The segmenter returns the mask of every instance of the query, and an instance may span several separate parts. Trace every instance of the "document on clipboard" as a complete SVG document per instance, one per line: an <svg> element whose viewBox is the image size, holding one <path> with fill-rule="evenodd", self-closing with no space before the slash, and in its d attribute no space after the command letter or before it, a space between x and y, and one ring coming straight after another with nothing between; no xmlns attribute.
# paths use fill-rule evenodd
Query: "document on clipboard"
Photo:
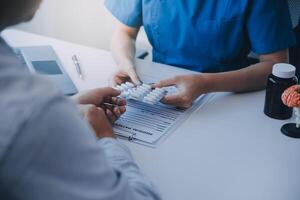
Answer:
<svg viewBox="0 0 300 200"><path fill-rule="evenodd" d="M119 136L133 142L145 145L151 147L155 147L161 143L166 137L186 120L194 111L198 109L211 99L212 95L213 94L201 95L197 100L196 100L191 108L187 109L181 109L177 107L163 104L161 103L154 105L149 104L142 102L134 100L128 100L127 105L126 113L115 123L114 128L115 133ZM158 82L148 76L143 76L143 81L149 83ZM170 91L172 94L172 89Z"/></svg>

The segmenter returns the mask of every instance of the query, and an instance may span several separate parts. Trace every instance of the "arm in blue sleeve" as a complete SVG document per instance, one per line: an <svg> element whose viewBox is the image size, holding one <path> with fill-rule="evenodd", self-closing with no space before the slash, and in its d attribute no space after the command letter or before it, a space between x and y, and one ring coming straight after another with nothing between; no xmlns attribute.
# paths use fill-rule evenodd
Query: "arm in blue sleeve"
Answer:
<svg viewBox="0 0 300 200"><path fill-rule="evenodd" d="M119 21L128 26L133 27L139 27L143 25L143 12L142 5L143 1L141 0L106 0L105 3L106 8L111 12L113 16L117 18Z"/></svg>
<svg viewBox="0 0 300 200"><path fill-rule="evenodd" d="M10 190L10 194L7 196L12 196L16 199L31 200L51 200L55 199L74 200L122 200L142 200L159 199L158 195L149 181L140 173L127 148L115 140L111 139L106 139L100 142L97 141L88 124L83 121L74 106L70 105L68 101L62 99L51 103L45 109L38 112L33 116L24 129L18 140L12 157L16 154L26 157L26 152L34 152L34 155L29 163L23 171L18 180ZM31 142L30 141L38 141L39 144L34 146L22 145L23 141ZM13 168L9 168L8 173L14 174ZM14 162L12 158L11 166L19 164ZM104 151L113 153L106 156ZM114 167L111 166L112 162Z"/></svg>
<svg viewBox="0 0 300 200"><path fill-rule="evenodd" d="M252 50L253 51L258 54L267 54L286 49L296 44L295 37L291 21L290 16L288 5L286 0L254 0L250 1L249 12L247 19L247 30Z"/></svg>
<svg viewBox="0 0 300 200"><path fill-rule="evenodd" d="M114 139L107 138L99 141L100 146L104 147L104 151L107 157L110 164L115 170L120 171L124 171L124 176L129 180L129 184L130 184L132 188L136 188L136 191L140 193L140 195L144 196L148 194L152 194L150 195L156 198L154 199L159 199L159 197L155 191L154 189L153 191L154 186L152 184L140 171L136 163L135 163L129 150L125 145L118 141ZM118 153L120 152L125 152L122 154Z"/></svg>

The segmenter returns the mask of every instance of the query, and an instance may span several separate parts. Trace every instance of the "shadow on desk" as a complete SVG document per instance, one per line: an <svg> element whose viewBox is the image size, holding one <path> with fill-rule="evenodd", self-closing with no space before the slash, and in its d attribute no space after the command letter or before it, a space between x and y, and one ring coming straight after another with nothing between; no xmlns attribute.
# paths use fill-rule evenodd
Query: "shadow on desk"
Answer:
<svg viewBox="0 0 300 200"><path fill-rule="evenodd" d="M218 107L222 107L222 111L220 109L218 113L225 113L232 112L236 110L241 110L245 109L245 106L248 106L248 110L250 105L254 111L255 109L258 115L263 114L264 100L264 98L258 99L256 99L260 102L257 104L246 105L241 102L245 101L243 102L249 102L249 98L253 98L253 95L260 96L266 92L262 90L260 91L249 92L241 93L234 93L226 92L218 93L221 95L217 95L215 96L213 101L212 101L207 104L214 105L218 105ZM238 96L239 98L236 97Z"/></svg>

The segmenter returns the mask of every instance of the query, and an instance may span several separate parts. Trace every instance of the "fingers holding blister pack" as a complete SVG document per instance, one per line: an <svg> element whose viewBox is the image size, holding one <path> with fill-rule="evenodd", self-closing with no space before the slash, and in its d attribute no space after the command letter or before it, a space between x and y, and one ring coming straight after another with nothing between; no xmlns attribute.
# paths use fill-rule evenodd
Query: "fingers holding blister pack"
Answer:
<svg viewBox="0 0 300 200"><path fill-rule="evenodd" d="M120 97L123 98L129 99L133 99L144 102L144 103L153 104L157 104L167 93L166 89L160 88L153 89L151 85L147 84L135 85L133 83L127 82L120 85L115 86L117 87L115 88L122 92L121 93Z"/></svg>
<svg viewBox="0 0 300 200"><path fill-rule="evenodd" d="M160 101L167 93L167 91L161 88L157 88L153 90L144 97L143 101L146 103L154 104Z"/></svg>

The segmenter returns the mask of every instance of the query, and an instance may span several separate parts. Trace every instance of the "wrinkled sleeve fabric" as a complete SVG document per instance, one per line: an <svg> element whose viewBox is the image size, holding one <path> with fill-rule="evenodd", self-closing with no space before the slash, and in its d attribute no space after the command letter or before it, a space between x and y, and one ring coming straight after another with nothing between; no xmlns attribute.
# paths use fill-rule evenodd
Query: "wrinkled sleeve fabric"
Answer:
<svg viewBox="0 0 300 200"><path fill-rule="evenodd" d="M106 0L105 3L106 8L111 12L113 16L119 20L122 23L128 26L137 28L143 25L143 0Z"/></svg>
<svg viewBox="0 0 300 200"><path fill-rule="evenodd" d="M248 11L249 11L247 19L247 30L250 43L252 50L253 51L258 54L266 54L275 52L281 50L286 49L296 44L295 36L293 30L292 24L289 11L288 5L286 0L251 0L250 3Z"/></svg>
<svg viewBox="0 0 300 200"><path fill-rule="evenodd" d="M12 184L2 192L2 196L12 199L35 200L51 200L55 199L72 200L115 200L119 199L126 200L149 200L160 199L156 191L150 182L141 174L130 153L126 146L114 139L105 139L98 141L90 129L89 125L82 120L75 107L62 98L49 103L45 109L35 113L24 127L24 130L16 140L6 159L5 175L5 179ZM18 177L14 176L17 171Z"/></svg>

